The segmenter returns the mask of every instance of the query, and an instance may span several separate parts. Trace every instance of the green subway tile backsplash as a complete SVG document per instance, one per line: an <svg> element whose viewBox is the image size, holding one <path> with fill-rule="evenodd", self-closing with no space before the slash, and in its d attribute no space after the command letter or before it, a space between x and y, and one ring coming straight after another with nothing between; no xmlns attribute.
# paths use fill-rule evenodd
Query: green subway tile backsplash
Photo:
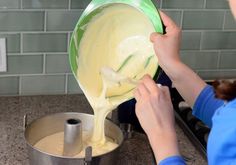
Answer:
<svg viewBox="0 0 236 165"><path fill-rule="evenodd" d="M74 76L72 75L68 75L68 85L67 90L69 94L79 93L83 93L78 84Z"/></svg>
<svg viewBox="0 0 236 165"><path fill-rule="evenodd" d="M236 67L236 51L222 51L220 55L220 61L219 65L220 69L235 69Z"/></svg>
<svg viewBox="0 0 236 165"><path fill-rule="evenodd" d="M183 9L189 9L187 8L193 9L198 8L196 9L200 8L204 8L204 0L162 0L162 8L168 8Z"/></svg>
<svg viewBox="0 0 236 165"><path fill-rule="evenodd" d="M236 76L236 70L213 70L215 71L210 70L206 70L204 71L199 71L198 73L202 78L207 80L222 79L228 79L235 78Z"/></svg>
<svg viewBox="0 0 236 165"><path fill-rule="evenodd" d="M9 53L19 53L20 51L20 34L1 34L0 32L0 38L6 38L6 52Z"/></svg>
<svg viewBox="0 0 236 165"><path fill-rule="evenodd" d="M19 91L19 78L17 77L0 77L0 95L16 95L20 93L18 93Z"/></svg>
<svg viewBox="0 0 236 165"><path fill-rule="evenodd" d="M23 8L28 9L32 9L30 8L37 9L46 9L44 8L49 9L68 9L69 1L70 0L22 0L22 4ZM80 1L82 0L78 0Z"/></svg>
<svg viewBox="0 0 236 165"><path fill-rule="evenodd" d="M12 56L8 56L7 62L8 61L7 67L8 65L7 72L3 73L0 72L0 76L2 74L31 74L42 73L43 71L43 56L41 55L16 55Z"/></svg>
<svg viewBox="0 0 236 165"><path fill-rule="evenodd" d="M182 11L177 11L163 10L171 19L172 17L172 19L176 24L177 22L178 27L179 26L180 28L181 24Z"/></svg>
<svg viewBox="0 0 236 165"><path fill-rule="evenodd" d="M222 29L223 25L224 13L226 12L222 11L184 11L183 20L183 29L189 29L187 30L196 29L201 30L218 29Z"/></svg>
<svg viewBox="0 0 236 165"><path fill-rule="evenodd" d="M36 76L22 76L21 79L21 87L20 85L21 94L25 95L29 95L37 93L38 94L61 94L65 93L65 76L61 75L40 75Z"/></svg>
<svg viewBox="0 0 236 165"><path fill-rule="evenodd" d="M203 50L204 49L208 50L211 49L236 49L236 32L229 32L215 31L213 32L203 32L201 45Z"/></svg>
<svg viewBox="0 0 236 165"><path fill-rule="evenodd" d="M209 69L207 70L217 69L218 59L218 52L208 52L190 51L183 51L185 52L181 52L181 58L184 63L185 63L190 67L195 70L202 69Z"/></svg>
<svg viewBox="0 0 236 165"><path fill-rule="evenodd" d="M28 95L51 94L68 94L83 93L75 79L71 71L68 58L70 36L80 16L91 0L0 0L0 38L6 38L7 66L7 72L0 72L0 95ZM204 79L225 78L236 78L236 23L230 11L227 0L152 0L155 6L165 12L183 29L182 33L181 48L181 59Z"/></svg>
<svg viewBox="0 0 236 165"><path fill-rule="evenodd" d="M0 9L16 9L20 8L20 4L21 0L0 0Z"/></svg>
<svg viewBox="0 0 236 165"><path fill-rule="evenodd" d="M198 50L200 49L200 45L201 33L199 32L182 32L182 43L181 47L182 45L181 49L184 50Z"/></svg>
<svg viewBox="0 0 236 165"><path fill-rule="evenodd" d="M35 12L21 11L3 11L1 12L0 13L0 23L1 21L0 31L42 31L44 26L44 14L43 12L39 12L33 11Z"/></svg>
<svg viewBox="0 0 236 165"><path fill-rule="evenodd" d="M222 9L229 8L228 1L229 0L206 0L206 8L213 9Z"/></svg>
<svg viewBox="0 0 236 165"><path fill-rule="evenodd" d="M74 9L83 9L87 7L87 5L92 1L90 0L71 0L71 8Z"/></svg>
<svg viewBox="0 0 236 165"><path fill-rule="evenodd" d="M45 66L46 70L46 73L67 73L71 72L69 64L69 58L68 54L47 54L46 57L46 62Z"/></svg>
<svg viewBox="0 0 236 165"><path fill-rule="evenodd" d="M66 52L67 50L67 34L53 33L39 33L37 34L23 34L23 52Z"/></svg>
<svg viewBox="0 0 236 165"><path fill-rule="evenodd" d="M47 21L46 26L47 24L47 30L50 31L73 31L74 28L83 10L79 10L77 11L48 11L47 14Z"/></svg>
<svg viewBox="0 0 236 165"><path fill-rule="evenodd" d="M225 24L224 28L227 29L236 29L236 23L234 18L231 12L229 11L227 12L226 13L225 20Z"/></svg>

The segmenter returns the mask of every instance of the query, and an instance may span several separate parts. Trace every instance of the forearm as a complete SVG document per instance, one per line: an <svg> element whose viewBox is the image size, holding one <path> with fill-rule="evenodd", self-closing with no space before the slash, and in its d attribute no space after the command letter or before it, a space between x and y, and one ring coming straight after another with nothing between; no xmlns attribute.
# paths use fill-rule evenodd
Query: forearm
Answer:
<svg viewBox="0 0 236 165"><path fill-rule="evenodd" d="M179 61L175 62L171 63L173 64L168 64L171 66L164 66L163 68L166 73L170 78L172 80L173 84L184 99L190 106L193 106L194 104L196 99L202 90L207 84L193 71L187 66L183 63Z"/></svg>
<svg viewBox="0 0 236 165"><path fill-rule="evenodd" d="M180 155L178 147L178 145L175 131L170 133L164 134L166 133L160 134L149 134L148 137L153 151L157 162L158 165L160 161L165 159L171 156L173 156Z"/></svg>

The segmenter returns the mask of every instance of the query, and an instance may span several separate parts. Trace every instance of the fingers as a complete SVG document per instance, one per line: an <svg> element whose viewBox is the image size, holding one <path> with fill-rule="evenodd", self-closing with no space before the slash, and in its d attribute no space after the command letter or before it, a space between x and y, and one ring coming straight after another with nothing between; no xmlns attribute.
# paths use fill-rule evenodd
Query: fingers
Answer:
<svg viewBox="0 0 236 165"><path fill-rule="evenodd" d="M165 25L167 29L170 27L176 26L174 21L171 21L173 20L164 13L165 12L159 11L159 13L164 25ZM155 32L153 33L152 33L150 37L150 41L154 43L159 38L163 36L163 34L160 34Z"/></svg>
<svg viewBox="0 0 236 165"><path fill-rule="evenodd" d="M134 91L134 96L136 100L136 101L140 101L141 95L141 94L138 89L137 87Z"/></svg>
<svg viewBox="0 0 236 165"><path fill-rule="evenodd" d="M176 26L175 22L168 16L163 12L161 11L159 11L160 15L164 25L167 27L174 26Z"/></svg>
<svg viewBox="0 0 236 165"><path fill-rule="evenodd" d="M147 75L143 76L143 77L141 81L137 87L134 92L134 96L137 101L141 101L149 99L151 95L155 95L156 96L159 90L158 87L151 77L150 75Z"/></svg>
<svg viewBox="0 0 236 165"><path fill-rule="evenodd" d="M161 86L161 88L160 88L163 92L165 95L170 95L169 90L170 89L166 86Z"/></svg>
<svg viewBox="0 0 236 165"><path fill-rule="evenodd" d="M137 101L142 101L144 97L145 98L148 98L150 94L148 90L145 85L141 82L137 87L134 92L134 96Z"/></svg>
<svg viewBox="0 0 236 165"><path fill-rule="evenodd" d="M151 34L150 37L150 41L153 43L158 40L158 38L162 37L163 35L155 32Z"/></svg>
<svg viewBox="0 0 236 165"><path fill-rule="evenodd" d="M164 25L166 26L166 32L168 33L170 31L172 30L168 30L174 27L177 27L174 21L168 16L163 12L161 11L159 11L160 15ZM164 37L163 36L163 34L160 34L155 32L151 34L150 37L150 41L154 43L154 42L158 40L158 38Z"/></svg>
<svg viewBox="0 0 236 165"><path fill-rule="evenodd" d="M151 75L147 75L143 76L143 77L141 81L136 88L134 92L134 96L137 101L141 100L145 98L147 98L151 95L152 91L156 90L157 86L156 87L155 83L150 76Z"/></svg>
<svg viewBox="0 0 236 165"><path fill-rule="evenodd" d="M156 92L158 90L157 87L156 83L154 82L150 75L145 75L142 79L143 84L144 84L150 94L151 93Z"/></svg>
<svg viewBox="0 0 236 165"><path fill-rule="evenodd" d="M169 88L166 86L161 86L161 88L159 88L162 93L163 97L166 101L171 102L171 98Z"/></svg>

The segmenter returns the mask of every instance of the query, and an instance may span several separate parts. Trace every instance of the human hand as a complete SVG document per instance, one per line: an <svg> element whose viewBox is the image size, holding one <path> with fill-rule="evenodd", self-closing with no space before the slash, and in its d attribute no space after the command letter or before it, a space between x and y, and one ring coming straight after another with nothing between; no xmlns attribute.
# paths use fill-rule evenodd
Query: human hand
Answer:
<svg viewBox="0 0 236 165"><path fill-rule="evenodd" d="M179 54L180 46L181 35L181 31L180 29L167 15L160 11L160 15L166 28L166 34L161 34L155 33L151 34L150 39L153 43L155 52L158 59L158 62L161 67L165 72L171 80L173 84L184 99L190 106L193 106L196 100L196 99L207 84L190 68L182 62L181 62Z"/></svg>
<svg viewBox="0 0 236 165"><path fill-rule="evenodd" d="M141 125L148 137L156 158L157 163L166 158L170 156L179 155L178 145L176 135L174 123L174 117L173 108L168 87L164 86L160 86L158 87L149 75L145 75L137 87L134 93L135 98L137 102L136 104L135 111Z"/></svg>
<svg viewBox="0 0 236 165"><path fill-rule="evenodd" d="M173 20L164 13L160 11L160 15L163 22L166 27L166 34L152 33L150 37L151 43L152 41L154 45L154 49L159 61L160 66L165 70L169 70L170 68L174 67L176 62L180 62L179 52L180 48L181 34L181 29L175 24Z"/></svg>
<svg viewBox="0 0 236 165"><path fill-rule="evenodd" d="M137 87L134 93L135 98L137 102L135 110L136 110L136 114L140 122L140 123L144 130L148 135L153 133L154 132L158 134L163 134L163 132L171 132L175 130L174 125L174 119L173 108L168 87L164 86L158 86L152 79L149 75L145 75Z"/></svg>

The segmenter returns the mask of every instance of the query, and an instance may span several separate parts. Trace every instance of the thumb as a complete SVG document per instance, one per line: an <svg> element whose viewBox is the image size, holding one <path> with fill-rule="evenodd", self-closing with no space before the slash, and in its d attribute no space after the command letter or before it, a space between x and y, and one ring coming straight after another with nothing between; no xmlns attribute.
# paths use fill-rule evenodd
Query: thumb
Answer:
<svg viewBox="0 0 236 165"><path fill-rule="evenodd" d="M155 32L151 34L150 37L150 41L153 43L163 36L163 35L156 32Z"/></svg>

